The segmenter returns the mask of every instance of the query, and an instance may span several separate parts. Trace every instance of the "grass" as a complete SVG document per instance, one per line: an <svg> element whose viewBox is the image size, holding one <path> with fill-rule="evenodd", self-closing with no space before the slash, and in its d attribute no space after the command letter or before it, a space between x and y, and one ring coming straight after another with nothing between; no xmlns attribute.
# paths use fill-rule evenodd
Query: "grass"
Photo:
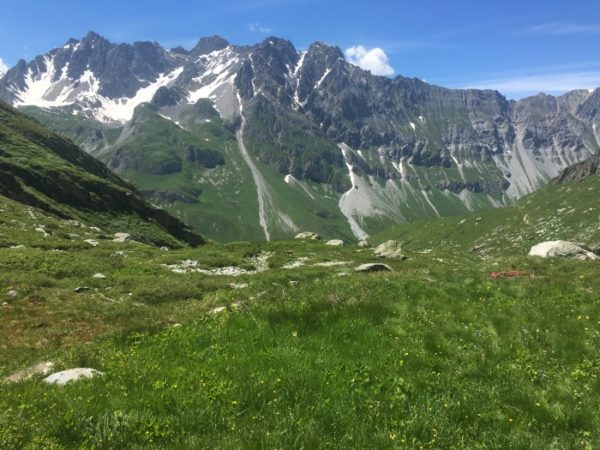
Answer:
<svg viewBox="0 0 600 450"><path fill-rule="evenodd" d="M600 308L598 263L532 259L519 255L502 255L486 258L449 245L423 255L407 246L407 261L387 261L396 271L386 274L352 274L351 269L360 263L374 261L371 251L349 246L340 249L313 242L236 243L166 251L134 242L114 243L86 227L71 229L66 222L34 209L35 218L14 203L14 219L0 222L0 237L7 244L0 249L0 295L14 288L19 294L0 309L0 377L42 360L54 360L58 368L93 367L105 373L104 377L61 387L46 386L38 378L15 384L0 384L0 440L2 448L539 448L596 448L600 445L599 382ZM163 266L194 258L202 267L253 266L248 257L264 251L271 252L268 272L236 277L173 273ZM515 278L492 278L489 273L515 269L528 275ZM304 256L308 264L290 271L281 267ZM347 266L319 267L312 264L324 261L349 261ZM101 243L94 248L80 241L92 236ZM212 307L230 305L222 314L209 314ZM231 289L231 283L248 283L247 289ZM90 291L76 295L76 286L89 286ZM97 271L107 276L105 281L90 278ZM42 224L50 236L33 230ZM27 248L9 249L7 245L23 244ZM65 238L76 232L81 238Z"/></svg>

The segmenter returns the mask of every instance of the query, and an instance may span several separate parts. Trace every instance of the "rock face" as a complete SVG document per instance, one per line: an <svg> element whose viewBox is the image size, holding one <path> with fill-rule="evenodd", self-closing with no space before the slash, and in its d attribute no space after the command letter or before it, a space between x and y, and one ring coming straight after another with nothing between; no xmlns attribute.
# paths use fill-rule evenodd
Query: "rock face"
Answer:
<svg viewBox="0 0 600 450"><path fill-rule="evenodd" d="M595 155L587 160L574 165L564 170L554 181L557 184L562 184L573 181L580 181L585 179L598 173L600 169L600 155Z"/></svg>
<svg viewBox="0 0 600 450"><path fill-rule="evenodd" d="M327 241L325 245L336 247L342 247L344 246L344 242L343 240L335 239L333 240L331 240Z"/></svg>
<svg viewBox="0 0 600 450"><path fill-rule="evenodd" d="M119 172L140 180L146 175L176 176L189 170L198 182L197 189L171 187L164 193L164 182L144 187L146 197L170 209L201 222L202 195L217 197L216 208L236 200L230 193L240 190L240 185L221 187L245 176L257 189L256 209L268 234L255 227L251 236L292 236L303 226L325 233L362 239L389 224L504 205L530 193L556 176L566 167L595 155L600 145L600 91L577 90L558 97L539 95L512 102L496 91L444 89L415 78L375 76L347 62L340 48L316 42L305 51L298 51L289 41L271 36L253 46L236 46L217 36L202 38L193 49L165 49L155 43L114 44L93 32L27 62L21 61L0 79L0 98L29 112L41 120L68 135ZM247 148L246 168L230 154L232 140ZM286 184L274 182L259 166L250 166L254 159L282 176ZM243 232L256 217L240 217L237 227ZM304 213L321 226L300 225ZM77 126L64 127L65 117L77 122ZM232 226L224 219L214 230Z"/></svg>
<svg viewBox="0 0 600 450"><path fill-rule="evenodd" d="M103 375L103 373L91 368L77 368L73 369L67 370L52 374L43 380L44 382L49 384L64 385L70 382L73 382L81 380L94 378Z"/></svg>
<svg viewBox="0 0 600 450"><path fill-rule="evenodd" d="M528 256L536 256L544 258L553 257L557 257L582 260L598 260L600 257L593 252L585 245L571 242L558 240L559 241L549 241L538 244L531 248Z"/></svg>
<svg viewBox="0 0 600 450"><path fill-rule="evenodd" d="M390 240L378 246L374 251L374 255L381 258L406 259L402 250L402 245L400 241Z"/></svg>
<svg viewBox="0 0 600 450"><path fill-rule="evenodd" d="M373 272L391 272L393 271L390 266L387 265L382 263L368 263L359 266L354 269L355 272L364 272L368 273Z"/></svg>

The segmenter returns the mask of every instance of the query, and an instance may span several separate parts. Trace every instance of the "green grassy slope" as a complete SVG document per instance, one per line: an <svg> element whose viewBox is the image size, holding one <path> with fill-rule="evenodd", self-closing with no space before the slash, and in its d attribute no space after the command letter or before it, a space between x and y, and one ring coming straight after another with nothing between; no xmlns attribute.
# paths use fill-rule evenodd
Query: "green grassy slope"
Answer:
<svg viewBox="0 0 600 450"><path fill-rule="evenodd" d="M176 241L186 241L195 245L203 242L202 238L190 230L180 221L147 203L130 184L122 180L101 163L81 150L70 141L60 137L44 128L37 122L7 106L0 103L0 193L23 203L45 209L61 216L81 220L103 228L112 233L119 231L128 232L137 239L164 245L178 245Z"/></svg>
<svg viewBox="0 0 600 450"><path fill-rule="evenodd" d="M476 253L493 255L506 254L526 254L533 245L543 241L561 239L593 244L600 242L600 210L597 199L600 188L600 176L594 175L583 180L564 184L551 183L509 207L490 210L473 214L405 224L395 226L375 236L373 242L380 242L390 239L398 239L404 241L407 248L414 250L423 250L427 249L464 251L472 249Z"/></svg>
<svg viewBox="0 0 600 450"><path fill-rule="evenodd" d="M39 377L17 384L0 384L0 441L2 448L345 448L597 448L600 444L599 382L600 288L597 263L500 256L485 260L461 250L436 259L408 248L406 261L387 261L396 271L382 274L355 274L350 270L360 263L374 261L371 250L327 247L317 242L242 243L165 251L134 242L115 243L89 227L77 228L63 219L0 196L0 295L4 296L0 312L0 378L38 361L53 360L58 370L88 365L104 372L104 377L62 387L46 386ZM269 271L237 277L172 272L164 266L194 259L204 269L232 266L253 268L252 256L270 251ZM489 272L517 268L528 275L518 278L492 278ZM305 265L291 270L282 266L306 257ZM81 242L83 238L99 239L96 249ZM210 315L212 308L229 305L228 311ZM73 291L77 285L91 288L79 295ZM248 287L234 290L229 283L247 283ZM97 271L107 276L105 280L91 279ZM330 267L313 265L319 262L339 263Z"/></svg>

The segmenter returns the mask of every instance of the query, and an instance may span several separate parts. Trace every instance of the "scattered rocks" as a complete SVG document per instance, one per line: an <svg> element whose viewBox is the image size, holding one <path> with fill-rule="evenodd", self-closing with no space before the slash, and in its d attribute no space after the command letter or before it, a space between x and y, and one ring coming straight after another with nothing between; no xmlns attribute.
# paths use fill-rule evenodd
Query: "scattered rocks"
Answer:
<svg viewBox="0 0 600 450"><path fill-rule="evenodd" d="M365 273L380 272L391 272L393 271L391 267L385 264L381 263L366 263L368 264L363 264L355 268L354 271L359 273L361 272Z"/></svg>
<svg viewBox="0 0 600 450"><path fill-rule="evenodd" d="M25 369L23 369L5 378L4 381L6 383L14 383L28 380L29 379L36 375L40 375L45 376L52 370L54 366L54 362L42 362Z"/></svg>
<svg viewBox="0 0 600 450"><path fill-rule="evenodd" d="M179 264L169 265L165 266L174 273L179 273L183 274L188 273L199 273L216 276L231 276L252 275L264 272L269 269L268 259L273 255L269 252L264 252L247 259L247 262L255 266L255 270L249 270L233 266L222 267L211 269L202 269L199 262L194 260L187 260L183 261Z"/></svg>
<svg viewBox="0 0 600 450"><path fill-rule="evenodd" d="M46 383L51 384L61 385L65 385L70 382L80 381L81 380L94 378L103 375L103 373L94 369L88 368L76 368L55 373L42 380Z"/></svg>
<svg viewBox="0 0 600 450"><path fill-rule="evenodd" d="M303 232L296 235L295 238L297 240L321 240L321 236L317 233L311 232L306 231L308 232Z"/></svg>
<svg viewBox="0 0 600 450"><path fill-rule="evenodd" d="M118 232L113 235L114 238L113 241L122 243L127 241L130 240L130 234L122 232Z"/></svg>
<svg viewBox="0 0 600 450"><path fill-rule="evenodd" d="M18 296L18 292L15 290L9 290L6 295L9 297L14 298L16 298Z"/></svg>
<svg viewBox="0 0 600 450"><path fill-rule="evenodd" d="M370 248L371 246L370 242L367 240L363 240L359 241L358 244L357 244L359 248Z"/></svg>
<svg viewBox="0 0 600 450"><path fill-rule="evenodd" d="M92 247L96 247L99 246L99 242L95 240L89 239L82 241L84 242L92 246Z"/></svg>
<svg viewBox="0 0 600 450"><path fill-rule="evenodd" d="M553 257L557 257L581 260L599 260L600 257L593 252L586 246L582 244L558 240L556 241L549 241L538 244L532 247L529 253L529 256L536 256L544 258Z"/></svg>
<svg viewBox="0 0 600 450"><path fill-rule="evenodd" d="M343 247L344 245L344 244L343 240L335 239L327 241L325 245L329 246L338 247Z"/></svg>
<svg viewBox="0 0 600 450"><path fill-rule="evenodd" d="M402 250L402 243L394 240L390 240L384 243L383 243L377 247L374 251L375 256L383 258L404 259L406 258Z"/></svg>
<svg viewBox="0 0 600 450"><path fill-rule="evenodd" d="M93 279L103 280L107 278L106 276L101 273L97 273L92 276Z"/></svg>
<svg viewBox="0 0 600 450"><path fill-rule="evenodd" d="M90 290L90 288L88 287L82 286L84 287L76 287L74 290L75 293L81 293L86 292Z"/></svg>

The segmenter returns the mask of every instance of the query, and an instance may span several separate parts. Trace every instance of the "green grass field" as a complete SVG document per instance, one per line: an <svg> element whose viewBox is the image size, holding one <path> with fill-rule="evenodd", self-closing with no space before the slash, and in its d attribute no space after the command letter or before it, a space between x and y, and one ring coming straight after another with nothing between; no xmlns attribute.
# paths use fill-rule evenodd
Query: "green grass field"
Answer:
<svg viewBox="0 0 600 450"><path fill-rule="evenodd" d="M428 242L407 244L406 261L388 261L394 273L358 274L351 270L360 263L376 261L371 250L348 246L337 250L318 242L236 243L166 251L135 242L115 243L88 227L74 228L64 221L0 197L0 301L0 378L40 361L54 360L57 369L91 367L104 372L104 377L60 387L43 384L40 377L18 383L0 385L0 448L161 448L168 449L227 448L598 448L600 444L600 384L598 378L600 366L600 267L599 263L532 259L517 251L481 255L456 245L434 246L429 253L421 253ZM270 251L269 271L237 277L171 272L166 266L194 259L202 269L235 266L250 270L257 265L251 257ZM491 277L491 272L522 271L520 277ZM306 258L304 266L288 270L282 266ZM98 248L82 242L87 238L99 239ZM230 306L224 312L211 314L213 307ZM97 271L106 275L105 281L91 278ZM229 283L248 284L244 289L233 289ZM78 286L90 287L90 291L74 293ZM16 297L5 296L10 289L18 292ZM34 229L42 226L49 236Z"/></svg>

